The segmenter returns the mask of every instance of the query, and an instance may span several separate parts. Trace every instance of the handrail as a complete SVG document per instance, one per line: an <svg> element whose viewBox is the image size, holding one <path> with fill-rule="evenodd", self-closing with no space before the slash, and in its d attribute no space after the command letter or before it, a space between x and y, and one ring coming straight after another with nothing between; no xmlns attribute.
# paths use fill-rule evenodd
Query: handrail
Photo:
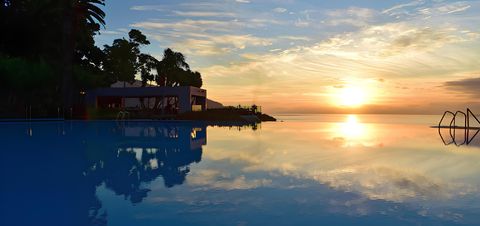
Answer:
<svg viewBox="0 0 480 226"><path fill-rule="evenodd" d="M455 142L454 141L452 138L452 141L448 143L446 142L442 134L441 133L440 127L439 126L438 132L441 139L445 146L446 145L447 146Z"/></svg>
<svg viewBox="0 0 480 226"><path fill-rule="evenodd" d="M445 111L440 121L439 122L438 126L440 129L441 125L441 124L447 113L451 114L454 118L455 116L455 114L453 112L449 111ZM453 122L453 117L452 120ZM451 122L450 123L451 125Z"/></svg>
<svg viewBox="0 0 480 226"><path fill-rule="evenodd" d="M470 115L474 117L478 124L480 125L480 121L475 115L468 107L467 109L467 114L468 118L467 116L468 120L467 118L468 122L468 127L470 127L470 125L469 121L470 117L469 117Z"/></svg>
<svg viewBox="0 0 480 226"><path fill-rule="evenodd" d="M438 124L438 132L442 141L446 145L454 144L457 146L465 145L469 145L473 140L480 132L480 127L470 127L470 119L472 115L477 122L480 126L480 121L468 107L466 113L462 111L457 111L454 113L451 111L445 111L440 120ZM449 128L449 134L452 141L450 142L446 142L440 130ZM457 129L464 129L464 137L463 142L459 143L456 134ZM459 115L463 115L464 119L464 123L463 126L457 126L457 120ZM449 124L444 126L442 124L444 120L447 115L452 115L452 118ZM470 138L470 130L476 130L475 134Z"/></svg>
<svg viewBox="0 0 480 226"><path fill-rule="evenodd" d="M470 139L468 135L467 134L467 143L465 144L469 145L479 133L480 131L480 129L478 129L475 133ZM468 132L466 133L468 134Z"/></svg>
<svg viewBox="0 0 480 226"><path fill-rule="evenodd" d="M453 140L455 145L458 146L460 146L466 143L466 139L461 143L457 143L456 138L456 127L457 129L456 122L457 114L461 114L464 115L464 128L468 128L467 121L467 114L461 111L456 111L454 115L454 117L450 125L449 131L451 136L451 137L455 138ZM467 135L467 129L465 129L464 132L464 137L465 139ZM453 135L452 134L452 128L453 128ZM453 121L453 126L454 127L452 127L452 123Z"/></svg>

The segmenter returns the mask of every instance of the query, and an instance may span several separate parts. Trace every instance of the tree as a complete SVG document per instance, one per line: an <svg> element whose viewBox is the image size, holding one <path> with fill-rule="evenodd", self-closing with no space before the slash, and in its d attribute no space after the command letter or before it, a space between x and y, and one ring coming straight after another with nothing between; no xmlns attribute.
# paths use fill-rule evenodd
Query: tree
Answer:
<svg viewBox="0 0 480 226"><path fill-rule="evenodd" d="M138 60L139 65L139 70L141 77L142 83L142 87L144 87L147 85L148 81L152 81L155 79L155 75L153 72L155 68L156 70L156 65L158 64L158 60L150 55L146 54L140 54Z"/></svg>
<svg viewBox="0 0 480 226"><path fill-rule="evenodd" d="M141 53L139 48L150 44L149 40L139 30L133 29L129 32L130 42L133 51L136 55L135 73L140 73L142 82L142 86L146 86L148 81L153 81L155 76L152 72L155 68L156 64L158 64L158 60L151 56L147 54Z"/></svg>
<svg viewBox="0 0 480 226"><path fill-rule="evenodd" d="M201 76L200 72L196 71L192 76L192 78L191 85L195 87L201 88L203 84L203 80Z"/></svg>
<svg viewBox="0 0 480 226"><path fill-rule="evenodd" d="M148 81L153 81L156 75L152 73L158 63L158 60L151 56L147 54L140 54L138 58L138 70L141 76L142 86L143 87L147 86ZM144 109L146 108L143 96L141 99L140 97L141 108ZM148 99L148 104L150 100L151 99Z"/></svg>
<svg viewBox="0 0 480 226"><path fill-rule="evenodd" d="M8 1L2 0L0 6L0 24L2 28L2 34L0 37L0 52L10 56L30 58L30 59L41 58L48 59L53 61L59 60L64 57L62 55L61 43L67 33L64 29L65 26L70 27L70 40L75 48L71 51L77 51L86 45L93 46L93 36L100 30L100 26L105 24L104 18L105 14L97 5L104 5L104 0L22 0ZM67 15L70 20L63 20Z"/></svg>
<svg viewBox="0 0 480 226"><path fill-rule="evenodd" d="M43 61L39 62L34 62L16 57L5 57L0 55L0 83L3 87L0 91L0 115L10 117L14 117L17 115L25 115L25 105L33 106L33 107L36 114L47 115L49 110L47 106L55 105L55 85L50 82L55 80L55 74L53 69L50 65Z"/></svg>
<svg viewBox="0 0 480 226"><path fill-rule="evenodd" d="M162 60L158 63L156 68L157 72L157 75L155 79L156 83L161 86L168 86L172 87L179 86L190 86L201 87L202 83L201 74L198 72L194 72L190 70L190 67L182 53L173 51L169 48L164 50L164 55ZM171 102L170 97L167 97L166 102L167 107L165 108L170 108ZM155 102L155 106L160 106L160 102L165 100L156 98Z"/></svg>
<svg viewBox="0 0 480 226"><path fill-rule="evenodd" d="M169 48L164 51L164 55L162 60L158 63L157 67L157 71L158 75L156 79L157 84L163 86L189 86L202 87L202 79L200 73L191 71L188 63L187 63L183 54L179 52L175 52Z"/></svg>
<svg viewBox="0 0 480 226"><path fill-rule="evenodd" d="M192 86L200 88L202 87L203 83L201 76L201 74L197 71L194 72L189 70L183 75L183 83L179 84L182 86Z"/></svg>
<svg viewBox="0 0 480 226"><path fill-rule="evenodd" d="M132 51L132 47L129 42L125 39L117 39L113 41L112 46L105 45L104 52L106 57L104 65L105 70L114 81L133 82L135 77L136 72L135 68L137 56L135 51Z"/></svg>
<svg viewBox="0 0 480 226"><path fill-rule="evenodd" d="M83 30L83 32L88 32L93 33L99 29L100 25L106 25L104 20L105 14L97 5L104 5L104 0L63 0L59 5L63 11L62 40L62 84L62 89L64 108L68 109L72 107L73 75L73 70L74 56L76 45L76 34L81 32L81 28L90 30Z"/></svg>
<svg viewBox="0 0 480 226"><path fill-rule="evenodd" d="M135 81L135 74L140 73L145 85L148 80L152 80L154 75L150 74L157 63L157 60L148 54L141 54L140 47L150 44L145 35L143 35L139 30L132 29L129 33L129 41L124 38L114 40L112 46L105 45L104 52L106 56L104 66L105 71L116 81L122 81L131 83Z"/></svg>
<svg viewBox="0 0 480 226"><path fill-rule="evenodd" d="M168 47L164 52L163 59L158 63L157 67L157 71L158 75L156 79L157 84L161 86L178 86L178 77L180 73L185 70L189 70L190 68L188 64L185 60L185 58L183 54L179 52L175 52Z"/></svg>
<svg viewBox="0 0 480 226"><path fill-rule="evenodd" d="M0 6L0 24L2 31L0 38L0 62L12 75L3 74L0 76L10 76L9 81L19 83L23 78L11 70L15 64L11 64L12 60L23 63L26 68L34 68L40 64L44 64L51 68L51 75L43 77L42 83L49 85L39 85L32 87L31 93L47 93L52 96L44 96L34 95L27 100L19 87L8 83L3 85L19 88L9 90L8 96L15 97L10 99L16 101L9 107L13 112L23 104L30 104L35 103L44 108L55 108L55 114L58 106L63 102L65 108L70 108L73 104L72 94L80 88L79 84L75 85L73 81L78 73L74 73L74 67L88 73L79 73L86 75L101 74L102 54L98 54L99 50L95 45L93 37L105 23L103 19L106 14L97 6L104 5L104 0L2 0ZM4 92L0 91L0 98L5 97ZM99 78L92 78L95 82Z"/></svg>

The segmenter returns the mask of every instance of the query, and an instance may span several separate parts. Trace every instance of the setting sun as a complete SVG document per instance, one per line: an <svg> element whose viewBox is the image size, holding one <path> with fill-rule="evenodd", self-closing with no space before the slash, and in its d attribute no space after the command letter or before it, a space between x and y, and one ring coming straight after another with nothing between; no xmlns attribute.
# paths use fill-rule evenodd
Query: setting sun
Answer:
<svg viewBox="0 0 480 226"><path fill-rule="evenodd" d="M346 86L348 87L341 88L337 95L337 100L341 106L350 107L357 107L361 106L366 103L367 99L366 93L365 90L359 87L351 86Z"/></svg>

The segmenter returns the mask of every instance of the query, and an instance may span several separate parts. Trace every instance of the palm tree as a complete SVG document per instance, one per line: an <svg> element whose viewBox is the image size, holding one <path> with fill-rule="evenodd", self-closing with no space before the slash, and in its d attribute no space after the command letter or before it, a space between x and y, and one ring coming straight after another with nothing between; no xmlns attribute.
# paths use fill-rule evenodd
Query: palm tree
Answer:
<svg viewBox="0 0 480 226"><path fill-rule="evenodd" d="M71 112L73 95L72 91L73 87L72 81L73 73L73 58L76 45L76 33L81 32L93 32L86 30L81 31L80 28L87 28L99 30L100 25L104 26L105 24L104 17L105 19L105 13L96 5L105 5L104 0L65 0L67 1L62 1L60 6L63 10L63 24L62 28L63 32L62 37L62 50L63 54L62 59L62 88L64 108ZM82 26L86 24L88 26Z"/></svg>
<svg viewBox="0 0 480 226"><path fill-rule="evenodd" d="M177 86L179 85L177 77L182 72L190 69L188 63L186 63L185 58L183 54L179 52L175 52L169 48L164 51L164 55L162 60L158 63L157 67L157 71L158 75L156 81L158 85L165 86Z"/></svg>

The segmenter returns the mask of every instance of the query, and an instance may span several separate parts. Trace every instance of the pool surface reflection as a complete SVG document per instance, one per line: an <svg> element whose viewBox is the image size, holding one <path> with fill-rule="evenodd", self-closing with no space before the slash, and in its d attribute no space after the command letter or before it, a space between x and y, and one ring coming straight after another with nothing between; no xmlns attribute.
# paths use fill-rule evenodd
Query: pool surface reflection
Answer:
<svg viewBox="0 0 480 226"><path fill-rule="evenodd" d="M312 116L279 116L285 122L265 123L257 127L220 127L191 122L74 122L0 123L0 136L2 141L1 162L1 185L0 225L288 225L480 225L480 197L477 192L480 185L480 149L475 140L464 146L444 145L438 130L428 127L436 122L437 116L316 115Z"/></svg>

